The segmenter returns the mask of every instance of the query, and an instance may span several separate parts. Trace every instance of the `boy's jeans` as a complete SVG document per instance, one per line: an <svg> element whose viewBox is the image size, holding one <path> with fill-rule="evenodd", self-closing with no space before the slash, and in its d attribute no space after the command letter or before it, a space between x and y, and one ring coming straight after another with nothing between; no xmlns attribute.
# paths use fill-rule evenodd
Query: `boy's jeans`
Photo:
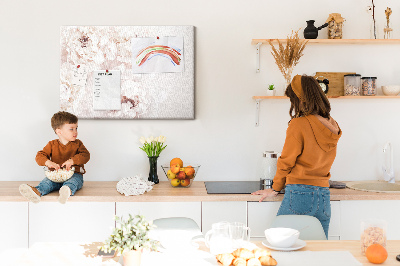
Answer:
<svg viewBox="0 0 400 266"><path fill-rule="evenodd" d="M286 186L285 191L284 198L282 202L277 215L307 215L316 217L320 221L326 236L328 240L328 233L330 220L331 216L330 193L329 188L325 187L321 187L308 185L293 184Z"/></svg>
<svg viewBox="0 0 400 266"><path fill-rule="evenodd" d="M71 191L71 195L74 195L76 191L82 188L83 184L83 175L79 173L74 173L72 177L66 181L62 183L57 183L50 180L47 177L43 179L40 183L36 188L38 189L41 194L41 196L48 194L53 191L58 190L63 186L67 186L69 187Z"/></svg>

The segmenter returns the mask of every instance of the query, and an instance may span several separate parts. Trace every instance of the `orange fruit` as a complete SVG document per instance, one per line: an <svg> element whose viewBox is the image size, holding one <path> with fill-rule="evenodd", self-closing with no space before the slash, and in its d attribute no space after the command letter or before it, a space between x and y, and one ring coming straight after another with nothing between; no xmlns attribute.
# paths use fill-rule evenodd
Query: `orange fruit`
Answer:
<svg viewBox="0 0 400 266"><path fill-rule="evenodd" d="M371 244L366 250L365 254L370 263L380 264L386 261L388 254L386 250L382 245L378 244Z"/></svg>
<svg viewBox="0 0 400 266"><path fill-rule="evenodd" d="M179 158L175 158L170 161L170 166L178 164L179 164L181 169L183 166L183 161Z"/></svg>

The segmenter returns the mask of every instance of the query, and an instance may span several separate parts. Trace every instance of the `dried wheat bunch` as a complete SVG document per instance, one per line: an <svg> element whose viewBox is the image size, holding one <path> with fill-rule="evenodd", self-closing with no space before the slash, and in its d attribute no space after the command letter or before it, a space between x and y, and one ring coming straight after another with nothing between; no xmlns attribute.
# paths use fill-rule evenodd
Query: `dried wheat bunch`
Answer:
<svg viewBox="0 0 400 266"><path fill-rule="evenodd" d="M283 75L287 83L290 83L293 69L298 63L302 55L303 57L303 52L308 41L299 40L298 31L292 31L291 35L287 37L286 42L286 47L278 40L278 49L275 48L270 39L269 43L272 48L272 54L274 58L279 69Z"/></svg>

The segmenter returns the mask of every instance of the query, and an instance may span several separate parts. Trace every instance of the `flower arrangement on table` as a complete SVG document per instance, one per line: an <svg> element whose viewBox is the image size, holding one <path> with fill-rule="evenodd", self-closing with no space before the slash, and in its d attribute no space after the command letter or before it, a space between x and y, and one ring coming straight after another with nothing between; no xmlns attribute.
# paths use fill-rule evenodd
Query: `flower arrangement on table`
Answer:
<svg viewBox="0 0 400 266"><path fill-rule="evenodd" d="M148 237L148 232L155 227L152 222L145 219L143 215L137 215L133 216L129 213L129 217L127 220L123 220L122 217L115 216L116 226L109 238L105 242L103 246L99 248L105 252L109 252L113 250L117 253L123 255L124 259L128 259L126 257L130 256L136 253L137 256L141 256L142 249L147 249L156 251L159 246L159 241L153 240ZM139 251L132 253L131 251Z"/></svg>
<svg viewBox="0 0 400 266"><path fill-rule="evenodd" d="M160 154L160 153L168 146L164 144L166 140L165 136L160 135L160 136L155 138L151 135L148 139L142 136L139 141L141 142L143 146L139 148L146 152L147 155L149 159L150 167L149 175L148 180L158 185L159 181L157 173L157 160Z"/></svg>

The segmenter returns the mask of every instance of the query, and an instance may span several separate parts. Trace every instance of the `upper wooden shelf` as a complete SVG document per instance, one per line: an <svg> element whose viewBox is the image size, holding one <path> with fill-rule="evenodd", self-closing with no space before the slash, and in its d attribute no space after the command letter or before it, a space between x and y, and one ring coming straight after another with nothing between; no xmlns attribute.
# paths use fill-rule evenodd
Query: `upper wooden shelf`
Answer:
<svg viewBox="0 0 400 266"><path fill-rule="evenodd" d="M308 40L308 44L398 44L400 43L400 39L300 39L303 40ZM278 40L283 43L285 43L287 39L252 39L251 45L255 45L259 43L266 44L270 41L274 42L272 43L277 43Z"/></svg>
<svg viewBox="0 0 400 266"><path fill-rule="evenodd" d="M349 99L368 99L385 98L400 98L400 96L390 96L380 95L376 95L374 96L328 96L328 98L332 98ZM288 99L288 97L284 96L253 96L252 98L256 100L259 99Z"/></svg>

